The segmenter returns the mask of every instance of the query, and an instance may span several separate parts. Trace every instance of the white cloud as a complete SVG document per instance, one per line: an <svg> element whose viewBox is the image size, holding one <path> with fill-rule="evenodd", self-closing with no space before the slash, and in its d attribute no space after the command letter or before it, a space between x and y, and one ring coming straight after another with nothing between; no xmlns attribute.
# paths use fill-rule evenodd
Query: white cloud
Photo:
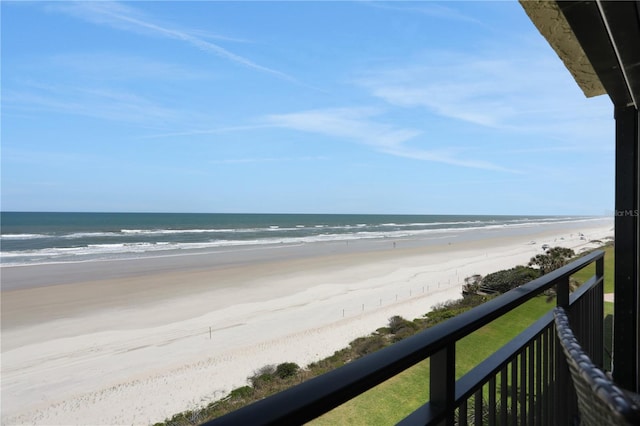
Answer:
<svg viewBox="0 0 640 426"><path fill-rule="evenodd" d="M296 79L285 73L256 63L242 56L236 54L216 44L197 36L198 32L173 28L169 25L156 24L146 17L138 10L118 2L96 1L94 2L79 2L56 4L50 7L96 24L109 26L121 30L182 41L205 52L210 53L240 65L275 76L282 79L297 83Z"/></svg>
<svg viewBox="0 0 640 426"><path fill-rule="evenodd" d="M381 152L395 156L419 160L436 162L464 167L509 172L513 171L486 161L472 160L459 157L454 148L429 150L412 148L406 144L422 135L421 131L384 124L373 119L382 112L369 108L337 108L335 109L313 110L287 114L270 115L266 117L267 122L277 127L281 127L330 136L370 146Z"/></svg>
<svg viewBox="0 0 640 426"><path fill-rule="evenodd" d="M215 160L211 161L212 164L245 164L260 163L283 162L289 162L312 161L323 161L329 158L322 156L307 156L305 157L282 157L246 158Z"/></svg>
<svg viewBox="0 0 640 426"><path fill-rule="evenodd" d="M369 119L379 113L374 110L367 108L337 108L335 109L311 110L286 114L270 115L266 117L267 122L275 126L338 137L380 148L389 148L400 144L420 134L420 132L412 129L401 129L388 125L375 122Z"/></svg>
<svg viewBox="0 0 640 426"><path fill-rule="evenodd" d="M401 67L388 70L370 72L356 82L369 90L375 96L393 105L404 107L425 107L439 115L490 127L505 126L518 116L517 104L522 104L521 100L530 96L531 81L516 70L511 62L506 60L491 60L475 58L468 55L435 55L429 57L426 65Z"/></svg>
<svg viewBox="0 0 640 426"><path fill-rule="evenodd" d="M364 72L354 81L373 95L391 105L403 108L423 108L434 114L484 127L516 132L539 133L564 137L578 133L583 135L602 134L601 128L605 123L602 114L602 101L591 100L587 103L575 83L559 61L555 60L546 52L540 52L531 46L521 47L527 53L518 53L514 47L502 46L489 51L475 53L431 52L407 65L398 65L385 69Z"/></svg>
<svg viewBox="0 0 640 426"><path fill-rule="evenodd" d="M190 130L179 132L161 133L148 135L139 137L139 139L151 139L172 137L181 136L193 136L215 134L243 131L248 131L267 128L272 128L273 126L269 124L263 124L259 125L247 125L235 126L221 127L209 129Z"/></svg>
<svg viewBox="0 0 640 426"><path fill-rule="evenodd" d="M193 29L188 32L193 35L202 38L238 43L253 43L253 41L245 39L212 33L208 31L202 30L195 30Z"/></svg>
<svg viewBox="0 0 640 426"><path fill-rule="evenodd" d="M32 83L20 90L7 90L3 95L3 105L6 110L22 112L43 111L84 116L127 123L134 123L159 128L163 128L172 123L179 123L183 125L194 125L197 120L203 122L205 118L192 112L164 107L153 100L127 91L105 88L90 88L77 86L63 85L55 86Z"/></svg>
<svg viewBox="0 0 640 426"><path fill-rule="evenodd" d="M480 24L480 21L453 8L440 4L420 2L419 1L407 2L390 2L368 1L367 4L373 7L389 10L423 15L441 19L453 20Z"/></svg>
<svg viewBox="0 0 640 426"><path fill-rule="evenodd" d="M40 59L30 66L50 69L54 68L73 77L74 79L107 81L112 80L185 80L210 78L212 73L196 71L177 64L151 59L136 55L101 52L93 52L81 54L58 54L44 59Z"/></svg>
<svg viewBox="0 0 640 426"><path fill-rule="evenodd" d="M518 174L522 172L503 167L487 161L477 160L472 160L458 157L457 153L455 149L448 150L444 149L430 151L415 149L408 147L401 146L391 149L387 149L383 151L392 155L419 160L430 161L468 168L472 168L505 172Z"/></svg>

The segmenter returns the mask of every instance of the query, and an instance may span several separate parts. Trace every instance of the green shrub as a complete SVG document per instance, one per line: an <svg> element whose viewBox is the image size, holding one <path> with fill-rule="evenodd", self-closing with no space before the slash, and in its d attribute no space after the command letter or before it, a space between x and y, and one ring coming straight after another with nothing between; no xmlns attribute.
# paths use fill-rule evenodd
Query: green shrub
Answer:
<svg viewBox="0 0 640 426"><path fill-rule="evenodd" d="M483 295L472 294L465 297L461 299L457 299L457 300L451 303L451 306L457 308L464 308L466 307L471 308L479 305L485 302L491 298L491 296Z"/></svg>
<svg viewBox="0 0 640 426"><path fill-rule="evenodd" d="M397 334L401 330L408 328L414 330L417 328L416 324L401 317L396 315L389 319L389 331L393 334Z"/></svg>
<svg viewBox="0 0 640 426"><path fill-rule="evenodd" d="M391 331L389 327L381 327L376 330L377 335L378 334L383 335L387 335L391 333Z"/></svg>
<svg viewBox="0 0 640 426"><path fill-rule="evenodd" d="M285 379L289 377L295 376L300 369L299 365L290 361L286 363L282 363L277 366L275 371L275 375L281 379Z"/></svg>
<svg viewBox="0 0 640 426"><path fill-rule="evenodd" d="M426 314L423 319L416 320L417 325L421 328L426 328L430 327L469 310L491 299L491 296L469 295L470 296L455 300L451 300L432 306L432 311Z"/></svg>
<svg viewBox="0 0 640 426"><path fill-rule="evenodd" d="M253 388L249 386L242 386L244 387L237 388L231 391L230 396L230 398L235 399L244 399L248 398L252 396L254 392Z"/></svg>
<svg viewBox="0 0 640 426"><path fill-rule="evenodd" d="M540 269L540 274L543 275L561 267L567 264L575 255L574 251L571 249L560 247L554 247L546 250L545 254L540 254L532 257L529 263L529 266L536 266Z"/></svg>
<svg viewBox="0 0 640 426"><path fill-rule="evenodd" d="M432 326L451 318L467 310L471 309L470 307L468 308L442 308L434 310L426 315L427 322L426 326Z"/></svg>
<svg viewBox="0 0 640 426"><path fill-rule="evenodd" d="M373 335L356 339L349 344L357 358L376 351L387 345L387 340L383 336L377 335Z"/></svg>
<svg viewBox="0 0 640 426"><path fill-rule="evenodd" d="M482 287L501 293L504 293L514 288L518 287L539 277L541 273L536 269L520 265L513 268L496 272L485 276L482 281Z"/></svg>
<svg viewBox="0 0 640 426"><path fill-rule="evenodd" d="M412 335L416 332L419 327L418 324L412 321L409 321L401 317L396 315L389 319L389 332L393 335L391 338L392 342L396 342L401 340Z"/></svg>
<svg viewBox="0 0 640 426"><path fill-rule="evenodd" d="M272 365L266 365L255 372L255 374L249 378L249 379L254 389L260 389L265 387L274 380L275 367Z"/></svg>

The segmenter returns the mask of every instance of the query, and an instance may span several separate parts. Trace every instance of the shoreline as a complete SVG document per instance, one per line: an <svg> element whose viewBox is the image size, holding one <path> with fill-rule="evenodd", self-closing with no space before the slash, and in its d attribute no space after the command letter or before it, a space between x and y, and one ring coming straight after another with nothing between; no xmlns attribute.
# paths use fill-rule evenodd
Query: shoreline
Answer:
<svg viewBox="0 0 640 426"><path fill-rule="evenodd" d="M442 242L454 244L497 238L528 235L532 237L574 230L578 232L583 229L598 228L609 222L613 229L613 218L591 218L575 221L531 226L525 225L516 225L500 228L464 228L433 233L428 235L399 238L379 238L350 241L333 241L308 243L234 246L198 251L190 251L161 254L151 254L143 256L118 259L98 259L73 262L58 262L17 265L5 265L0 262L0 272L3 276L2 291L90 281L87 276L99 277L106 279L140 276L165 271L169 272L224 268L245 265L252 265L280 260L286 261L337 255L343 255L384 252L386 257L400 250L413 249L422 249L437 246L441 249L446 245ZM546 230L541 235L540 228Z"/></svg>
<svg viewBox="0 0 640 426"><path fill-rule="evenodd" d="M81 282L66 283L5 290L3 281L2 304L3 424L93 423L149 424L215 400L244 383L253 371L267 364L295 362L303 366L346 346L353 339L371 333L395 314L411 319L426 314L434 304L461 297L459 289L468 275L485 274L524 263L545 243L577 247L576 253L591 240L612 236L612 224L593 227L541 227L513 234L496 232L478 233L473 237L436 241L398 240L394 250L389 240L369 245L370 250L344 245L315 247L284 258L256 259L236 259L236 263L198 263L171 270L171 261L160 272ZM576 232L584 232L588 239L580 240ZM81 266L75 274L92 272ZM533 235L537 244L530 244Z"/></svg>

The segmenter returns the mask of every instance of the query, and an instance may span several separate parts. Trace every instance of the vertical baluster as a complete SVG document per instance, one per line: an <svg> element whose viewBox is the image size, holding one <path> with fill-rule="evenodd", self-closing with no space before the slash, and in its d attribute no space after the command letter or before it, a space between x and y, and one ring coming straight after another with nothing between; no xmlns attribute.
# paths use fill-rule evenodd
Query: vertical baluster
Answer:
<svg viewBox="0 0 640 426"><path fill-rule="evenodd" d="M552 328L547 328L545 334L545 339L544 362L545 367L544 371L545 375L545 421L542 422L548 425L553 424L554 403L553 402L553 388L552 384L553 376L553 368L552 364L553 360L552 353L552 347L553 337Z"/></svg>
<svg viewBox="0 0 640 426"><path fill-rule="evenodd" d="M474 411L474 426L483 426L483 386L477 391L475 392Z"/></svg>
<svg viewBox="0 0 640 426"><path fill-rule="evenodd" d="M507 369L506 365L501 371L501 392L500 399L501 403L500 412L500 425L508 425L508 390Z"/></svg>
<svg viewBox="0 0 640 426"><path fill-rule="evenodd" d="M558 370L558 366L556 362L556 338L555 327L550 326L549 341L549 384L549 410L550 420L549 424L558 424L558 414L559 402L556 398L556 387Z"/></svg>
<svg viewBox="0 0 640 426"><path fill-rule="evenodd" d="M511 424L515 425L519 424L518 419L518 368L517 355L511 362L511 393L510 397L511 407Z"/></svg>
<svg viewBox="0 0 640 426"><path fill-rule="evenodd" d="M592 349L590 339L591 335L590 331L592 330L593 322L592 323L593 318L592 311L590 311L591 304L590 301L590 292L587 292L584 296L580 304L581 312L580 323L579 327L582 340L578 341L584 341L586 348L586 352L592 357Z"/></svg>
<svg viewBox="0 0 640 426"><path fill-rule="evenodd" d="M489 404L488 408L489 412L488 415L488 419L489 425L496 425L496 375L493 375L489 381Z"/></svg>
<svg viewBox="0 0 640 426"><path fill-rule="evenodd" d="M520 406L519 424L523 426L527 426L527 378L527 365L526 346L522 351L520 355L520 372L519 395L519 408Z"/></svg>
<svg viewBox="0 0 640 426"><path fill-rule="evenodd" d="M597 319L596 324L594 347L594 361L599 367L604 368L604 301L603 284L599 284L598 288L594 292L594 300L596 316Z"/></svg>
<svg viewBox="0 0 640 426"><path fill-rule="evenodd" d="M582 315L581 333L585 341L588 348L588 354L592 356L591 333L593 329L593 319L594 321L593 311L590 310L591 305L590 301L592 292L588 292L587 297L581 305Z"/></svg>
<svg viewBox="0 0 640 426"><path fill-rule="evenodd" d="M596 277L601 280L595 292L596 307L596 311L598 314L597 318L599 319L598 323L598 328L596 331L596 347L594 351L594 363L602 368L604 367L604 256L596 261Z"/></svg>
<svg viewBox="0 0 640 426"><path fill-rule="evenodd" d="M587 334L588 334L589 353L592 360L594 359L596 342L597 340L595 334L597 330L597 323L600 322L595 301L595 296L598 288L593 288L590 292L589 302L589 306L588 310L590 318L589 325L590 323L590 329Z"/></svg>
<svg viewBox="0 0 640 426"><path fill-rule="evenodd" d="M569 309L565 309L570 319L570 323L575 334L577 338L581 339L583 332L582 328L583 322L582 314L583 314L582 306L583 300L579 300ZM577 327L575 326L576 322L578 325Z"/></svg>
<svg viewBox="0 0 640 426"><path fill-rule="evenodd" d="M468 424L468 416L467 414L468 410L467 403L468 399L464 399L460 405L458 409L458 425L461 426L467 426Z"/></svg>
<svg viewBox="0 0 640 426"><path fill-rule="evenodd" d="M536 338L536 400L535 398L536 406L536 416L535 426L542 426L542 418L543 408L545 397L543 394L543 371L544 365L542 362L542 348L544 332Z"/></svg>
<svg viewBox="0 0 640 426"><path fill-rule="evenodd" d="M528 424L534 426L535 402L535 375L534 354L534 350L535 340L533 340L527 345L528 357L528 383L529 387L528 392Z"/></svg>

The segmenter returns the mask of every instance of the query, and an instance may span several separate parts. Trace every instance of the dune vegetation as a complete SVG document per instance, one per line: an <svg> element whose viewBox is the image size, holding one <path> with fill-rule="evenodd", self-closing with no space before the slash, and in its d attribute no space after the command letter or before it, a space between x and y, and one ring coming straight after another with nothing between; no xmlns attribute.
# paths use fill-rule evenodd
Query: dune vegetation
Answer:
<svg viewBox="0 0 640 426"><path fill-rule="evenodd" d="M521 265L482 277L475 275L466 279L461 298L438 305L422 317L410 320L397 316L391 317L387 326L378 329L369 335L358 338L331 356L310 364L303 368L292 362L263 366L248 378L248 384L232 391L224 398L198 410L183 412L153 426L178 426L195 425L220 416L295 385L344 365L354 360L426 329L466 311L502 293L539 277L543 270L550 271L574 259L573 251L550 249L543 255L537 255L527 266ZM320 425L349 424L395 424L429 399L428 386L429 360L420 363L320 417L310 423ZM457 348L456 374L459 378L554 307L553 292L533 299L478 330L460 341ZM605 293L613 293L613 244L602 247L605 251ZM572 276L574 284L579 285L595 273L594 264ZM613 309L612 303L605 303L605 317L610 320ZM610 327L605 329L605 346L610 348Z"/></svg>

